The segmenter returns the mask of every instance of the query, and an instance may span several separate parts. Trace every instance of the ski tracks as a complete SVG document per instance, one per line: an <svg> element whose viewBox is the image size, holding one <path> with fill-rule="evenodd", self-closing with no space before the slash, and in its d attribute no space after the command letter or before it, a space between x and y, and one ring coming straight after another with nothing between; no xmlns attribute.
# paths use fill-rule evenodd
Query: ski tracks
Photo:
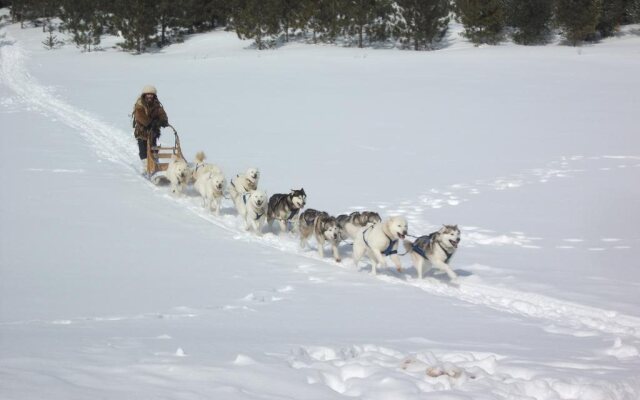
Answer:
<svg viewBox="0 0 640 400"><path fill-rule="evenodd" d="M445 284L434 279L421 281L403 276L377 275L377 279L390 284L407 285L437 296L444 296L477 305L482 305L499 311L549 322L545 329L550 331L578 336L602 334L614 335L618 341L621 336L638 343L640 336L640 318L625 315L612 311L586 306L541 295L485 285L466 280L458 287ZM92 145L99 157L129 168L136 161L133 140L127 133L102 122L96 117L69 104L57 97L52 90L39 84L28 72L25 63L28 55L16 42L6 38L6 32L0 51L0 80L15 93L18 102L27 109L33 109L40 113L57 119L75 130ZM257 243L289 253L349 269L353 268L317 258L314 253L301 251L293 238L285 238L268 235L257 237L246 233L241 227L239 219L231 216L215 217L203 210L196 199L190 198L177 199L165 195L207 221L230 232L238 239ZM437 203L438 207L442 202L453 205L458 199L449 199ZM502 189L499 182L488 186ZM426 204L431 204L431 199L425 199Z"/></svg>

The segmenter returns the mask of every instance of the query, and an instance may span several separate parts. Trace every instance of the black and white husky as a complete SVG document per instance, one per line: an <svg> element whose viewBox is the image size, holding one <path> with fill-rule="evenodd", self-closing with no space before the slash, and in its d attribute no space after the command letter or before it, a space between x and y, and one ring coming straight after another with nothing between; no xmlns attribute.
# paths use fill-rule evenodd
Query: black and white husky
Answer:
<svg viewBox="0 0 640 400"><path fill-rule="evenodd" d="M345 214L340 215L336 218L340 231L340 240L354 239L358 231L363 227L381 222L381 218L379 214L375 212L365 211L363 212L353 212L349 215Z"/></svg>
<svg viewBox="0 0 640 400"><path fill-rule="evenodd" d="M441 229L428 235L422 236L416 239L413 243L407 240L404 243L405 248L411 255L413 263L417 270L419 279L423 279L423 266L425 262L439 269L447 274L451 280L457 279L457 275L449 265L449 261L456 251L459 243L461 233L457 225L444 225Z"/></svg>
<svg viewBox="0 0 640 400"><path fill-rule="evenodd" d="M338 250L338 245L340 238L339 228L335 217L330 216L328 213L319 211L312 209L308 209L300 214L298 224L300 236L300 246L305 249L309 237L314 234L317 244L319 256L322 258L324 257L324 244L328 241L331 245L333 253L334 259L337 263L341 261Z"/></svg>
<svg viewBox="0 0 640 400"><path fill-rule="evenodd" d="M287 232L287 222L292 221L294 218L306 204L306 194L303 188L297 190L292 189L289 194L275 194L271 196L268 203L267 220L267 225L271 226L272 220L278 220L280 227L280 232Z"/></svg>

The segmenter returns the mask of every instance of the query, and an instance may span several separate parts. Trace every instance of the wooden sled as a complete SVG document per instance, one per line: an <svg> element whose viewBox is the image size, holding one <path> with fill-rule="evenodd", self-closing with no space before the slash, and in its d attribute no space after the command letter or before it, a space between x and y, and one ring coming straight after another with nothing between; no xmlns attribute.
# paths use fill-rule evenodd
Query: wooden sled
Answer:
<svg viewBox="0 0 640 400"><path fill-rule="evenodd" d="M149 179L156 173L160 171L166 171L169 164L168 160L170 160L174 155L186 161L181 150L179 137L177 132L173 126L169 125L167 126L173 130L175 140L174 141L174 147L151 146L151 140L147 140L147 167L146 172ZM161 162L166 158L167 162Z"/></svg>

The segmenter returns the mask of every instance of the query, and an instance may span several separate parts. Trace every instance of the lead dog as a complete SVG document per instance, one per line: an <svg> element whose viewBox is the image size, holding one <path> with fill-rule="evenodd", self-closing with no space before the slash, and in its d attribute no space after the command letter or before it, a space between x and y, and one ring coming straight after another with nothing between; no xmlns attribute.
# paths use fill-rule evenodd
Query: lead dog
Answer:
<svg viewBox="0 0 640 400"><path fill-rule="evenodd" d="M306 209L299 217L300 246L304 249L309 237L314 234L317 244L318 252L320 257L324 258L324 244L328 241L331 245L333 253L334 259L337 263L341 261L338 250L338 245L340 238L340 229L337 223L336 218L331 216L327 212L322 212L312 209Z"/></svg>
<svg viewBox="0 0 640 400"><path fill-rule="evenodd" d="M371 225L360 229L355 237L353 247L353 258L355 267L366 252L372 264L372 274L376 275L378 266L386 267L385 256L391 256L392 260L396 266L398 272L402 272L402 266L397 252L399 240L404 239L408 231L408 224L405 218L397 216L393 216L382 222Z"/></svg>
<svg viewBox="0 0 640 400"><path fill-rule="evenodd" d="M260 173L257 168L249 168L246 172L236 175L236 177L231 179L229 187L229 193L232 199L236 199L240 195L248 192L253 190L257 190Z"/></svg>
<svg viewBox="0 0 640 400"><path fill-rule="evenodd" d="M204 162L206 161L206 156L204 152L201 151L196 154L194 161L194 164L192 180L195 182L201 176L210 172L214 174L223 174L222 170L218 166L214 164Z"/></svg>
<svg viewBox="0 0 640 400"><path fill-rule="evenodd" d="M267 225L271 226L273 220L278 220L280 227L280 232L287 232L287 222L291 221L300 211L306 205L306 194L303 188L297 190L292 189L289 194L276 194L272 195L268 202L267 221Z"/></svg>
<svg viewBox="0 0 640 400"><path fill-rule="evenodd" d="M437 231L430 234L417 238L413 243L407 240L404 243L405 248L411 255L412 261L417 270L419 279L423 279L423 265L426 262L444 272L449 276L450 280L456 279L457 275L449 265L449 261L456 251L460 240L460 231L457 225L445 225Z"/></svg>
<svg viewBox="0 0 640 400"><path fill-rule="evenodd" d="M267 210L267 196L265 192L261 190L254 190L237 196L234 200L238 213L245 222L245 228L249 231L253 230L257 234L261 234L261 229L266 218Z"/></svg>
<svg viewBox="0 0 640 400"><path fill-rule="evenodd" d="M367 211L362 212L353 212L349 215L343 214L336 217L336 219L340 229L340 240L344 240L349 239L353 240L360 229L369 225L381 222L381 218L378 213Z"/></svg>
<svg viewBox="0 0 640 400"><path fill-rule="evenodd" d="M224 193L226 181L223 175L219 173L208 172L205 174L201 174L194 184L194 187L198 193L203 197L203 206L210 210L214 210L216 215L219 215L222 201L224 197Z"/></svg>
<svg viewBox="0 0 640 400"><path fill-rule="evenodd" d="M171 158L166 171L166 176L170 183L171 192L175 194L176 193L182 193L191 178L192 174L188 166L187 162L183 159L174 154Z"/></svg>

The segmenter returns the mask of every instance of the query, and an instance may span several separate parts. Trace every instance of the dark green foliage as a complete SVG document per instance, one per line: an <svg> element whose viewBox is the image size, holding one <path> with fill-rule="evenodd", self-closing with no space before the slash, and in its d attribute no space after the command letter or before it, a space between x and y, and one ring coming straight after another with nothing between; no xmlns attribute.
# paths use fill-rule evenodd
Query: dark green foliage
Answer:
<svg viewBox="0 0 640 400"><path fill-rule="evenodd" d="M53 34L55 30L53 26L49 25L47 29L48 31L48 35L42 43L46 49L50 50L55 49L62 46L64 42L56 37L58 36Z"/></svg>
<svg viewBox="0 0 640 400"><path fill-rule="evenodd" d="M602 4L601 0L557 0L556 7L556 19L567 40L575 46L581 42L594 36L599 18Z"/></svg>
<svg viewBox="0 0 640 400"><path fill-rule="evenodd" d="M346 0L342 2L342 14L344 17L342 21L343 33L347 36L354 38L357 42L358 47L363 48L365 35L369 38L370 42L374 40L383 41L387 39L390 35L390 30L387 24L392 9L390 0Z"/></svg>
<svg viewBox="0 0 640 400"><path fill-rule="evenodd" d="M412 46L414 50L429 49L434 41L442 38L446 32L449 22L450 4L450 0L397 0L398 12L401 18L401 22L395 28L395 35L403 42Z"/></svg>
<svg viewBox="0 0 640 400"><path fill-rule="evenodd" d="M63 29L67 30L72 36L74 43L85 51L89 51L100 43L100 38L103 33L103 22L104 16L101 10L97 9L94 1L88 0L63 0L62 5L61 18L63 22Z"/></svg>
<svg viewBox="0 0 640 400"><path fill-rule="evenodd" d="M640 23L640 0L627 0L625 8L625 22L632 23Z"/></svg>
<svg viewBox="0 0 640 400"><path fill-rule="evenodd" d="M344 15L341 14L342 4L345 0L305 0L301 12L301 29L311 31L313 42L321 41L332 42L340 35L344 21Z"/></svg>
<svg viewBox="0 0 640 400"><path fill-rule="evenodd" d="M502 40L506 17L505 8L502 0L455 0L455 6L457 14L465 28L465 36L471 40L474 44L496 44Z"/></svg>
<svg viewBox="0 0 640 400"><path fill-rule="evenodd" d="M124 42L120 44L123 49L128 50L132 50L138 53L143 53L152 42L152 38L157 34L158 20L158 14L155 0L115 0L113 4L114 15L113 22L116 29L121 32Z"/></svg>
<svg viewBox="0 0 640 400"><path fill-rule="evenodd" d="M604 37L611 36L622 22L625 15L625 0L601 0L602 2L600 19L596 27L597 31Z"/></svg>
<svg viewBox="0 0 640 400"><path fill-rule="evenodd" d="M553 14L553 0L509 0L506 2L507 12L507 23L514 29L513 38L516 43L527 45L543 43L546 41L550 32L550 26Z"/></svg>
<svg viewBox="0 0 640 400"><path fill-rule="evenodd" d="M265 49L271 47L275 36L280 32L278 13L273 5L278 0L235 0L232 15L236 32L239 38L244 39L254 39L258 49Z"/></svg>

